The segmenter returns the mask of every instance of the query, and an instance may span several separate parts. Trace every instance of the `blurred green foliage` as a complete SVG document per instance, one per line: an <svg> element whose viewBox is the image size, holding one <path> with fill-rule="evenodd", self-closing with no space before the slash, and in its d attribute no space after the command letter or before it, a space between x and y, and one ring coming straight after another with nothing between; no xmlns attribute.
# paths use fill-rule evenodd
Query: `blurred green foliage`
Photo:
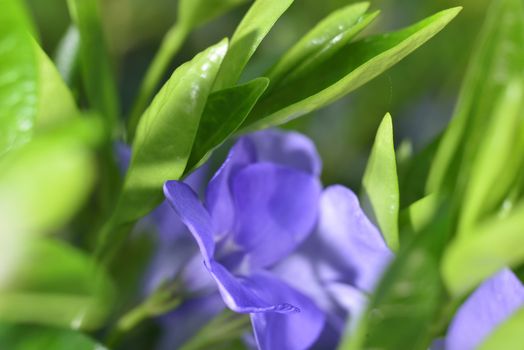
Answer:
<svg viewBox="0 0 524 350"><path fill-rule="evenodd" d="M451 117L452 111L472 46L485 15L488 0L434 0L371 0L371 11L380 9L381 13L365 33L374 33L403 27L437 11L456 6L465 6L460 16L429 44L351 95L328 107L291 123L290 127L306 132L317 144L324 162L324 178L327 183L339 182L358 190L375 132L383 116L388 112L392 113L396 144L408 139L418 151L442 130ZM177 2L165 0L113 0L101 2L103 22L119 84L124 112L128 112L146 68L158 48L163 35L173 24L177 15ZM288 47L294 43L317 22L336 9L356 1L340 0L297 0L277 23L250 62L242 81L246 81L266 71ZM186 61L196 53L233 32L249 5L247 3L200 27L191 34L171 64L173 68ZM69 21L64 0L29 0L28 3L37 22L41 40L47 52L53 55Z"/></svg>

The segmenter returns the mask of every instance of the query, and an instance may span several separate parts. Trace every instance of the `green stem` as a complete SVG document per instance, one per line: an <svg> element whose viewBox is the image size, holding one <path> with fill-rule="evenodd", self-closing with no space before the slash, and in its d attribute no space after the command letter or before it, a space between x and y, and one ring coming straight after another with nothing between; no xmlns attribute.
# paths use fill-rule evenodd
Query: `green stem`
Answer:
<svg viewBox="0 0 524 350"><path fill-rule="evenodd" d="M216 344L230 340L238 339L246 330L250 324L250 320L247 315L234 313L227 309L212 320L208 324L186 343L179 350L201 350L213 348Z"/></svg>
<svg viewBox="0 0 524 350"><path fill-rule="evenodd" d="M126 333L137 327L140 323L149 318L163 314L178 307L183 300L183 297L179 295L179 290L180 284L176 282L168 286L161 286L143 302L126 313L117 321L116 325L109 335L106 342L110 347L114 347Z"/></svg>
<svg viewBox="0 0 524 350"><path fill-rule="evenodd" d="M128 140L130 143L133 138L142 113L144 112L159 82L165 73L169 65L188 35L188 31L185 25L176 23L166 34L159 49L147 71L132 109L128 124Z"/></svg>

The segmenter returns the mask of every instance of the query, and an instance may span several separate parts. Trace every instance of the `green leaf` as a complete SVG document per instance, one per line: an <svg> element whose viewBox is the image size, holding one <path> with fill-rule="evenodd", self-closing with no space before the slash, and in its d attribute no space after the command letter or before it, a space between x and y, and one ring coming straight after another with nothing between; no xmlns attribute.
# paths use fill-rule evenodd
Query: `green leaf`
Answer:
<svg viewBox="0 0 524 350"><path fill-rule="evenodd" d="M397 251L399 244L398 224L399 208L399 193L396 162L396 158L394 146L392 120L390 114L386 114L378 129L376 138L368 162L363 178L361 195L363 206L370 217L374 219L383 235L387 244L392 250Z"/></svg>
<svg viewBox="0 0 524 350"><path fill-rule="evenodd" d="M230 46L225 58L212 91L218 91L233 86L238 80L245 66L263 39L283 13L286 11L293 2L293 0L256 0L253 4L236 29L231 39Z"/></svg>
<svg viewBox="0 0 524 350"><path fill-rule="evenodd" d="M198 131L188 164L186 168L186 174L199 164L210 154L212 150L219 146L237 130L267 87L269 82L268 78L258 78L248 83L212 93L209 97L202 115Z"/></svg>
<svg viewBox="0 0 524 350"><path fill-rule="evenodd" d="M78 115L78 109L71 93L53 63L40 47L33 41L34 54L37 64L37 70L38 74L36 78L38 85L37 103L35 125L36 129L42 129L62 122Z"/></svg>
<svg viewBox="0 0 524 350"><path fill-rule="evenodd" d="M432 194L425 197L413 203L407 208L402 211L401 216L401 221L404 225L406 229L409 229L413 233L417 234L423 230L431 221L438 208L437 206L439 202L436 194Z"/></svg>
<svg viewBox="0 0 524 350"><path fill-rule="evenodd" d="M272 86L279 84L280 80L288 78L287 75L295 75L303 74L308 68L319 64L328 59L351 40L377 16L378 12L369 15L365 15L370 3L363 2L349 5L332 13L320 22L310 31L301 38L270 70L267 75L271 82Z"/></svg>
<svg viewBox="0 0 524 350"><path fill-rule="evenodd" d="M251 130L264 128L281 124L327 105L363 85L389 68L423 44L446 26L459 12L461 8L452 8L438 13L416 24L397 32L370 37L347 45L321 64L310 70L306 76L297 76L293 80L279 86L263 97L246 120L244 128Z"/></svg>
<svg viewBox="0 0 524 350"><path fill-rule="evenodd" d="M479 350L498 350L502 349L507 350L520 350L524 341L524 334L522 330L524 326L524 308L521 308L495 329L482 344L479 348Z"/></svg>
<svg viewBox="0 0 524 350"><path fill-rule="evenodd" d="M36 43L30 34L32 27L24 10L17 0L8 0L4 1L0 17L0 155L29 141L32 137L36 128L76 115L77 111L73 99L55 68Z"/></svg>
<svg viewBox="0 0 524 350"><path fill-rule="evenodd" d="M458 297L464 295L478 284L505 266L514 267L524 262L524 237L523 233L524 221L524 204L521 204L505 217L494 217L477 225L473 229L476 234L468 236L459 236L448 246L443 262L442 271L444 280L451 294Z"/></svg>
<svg viewBox="0 0 524 350"><path fill-rule="evenodd" d="M148 69L139 90L138 95L134 103L128 123L128 139L133 140L137 125L142 114L165 73L171 63L173 58L179 50L189 34L197 27L223 14L234 7L246 2L246 0L180 0L178 4L178 17L177 21L164 36L160 47Z"/></svg>
<svg viewBox="0 0 524 350"><path fill-rule="evenodd" d="M401 247L397 257L391 264L371 297L366 311L360 319L355 330L347 332L340 348L344 350L369 349L379 350L396 349L428 349L434 335L432 329L433 321L440 309L443 296L443 289L440 279L439 262L449 231L449 217L446 211L438 214L436 219L422 232L414 237L410 243Z"/></svg>
<svg viewBox="0 0 524 350"><path fill-rule="evenodd" d="M87 97L91 107L103 115L106 121L106 125L108 133L116 132L119 114L118 96L115 79L112 70L111 62L105 44L99 9L98 0L67 0L70 14L73 21L77 27L80 35L80 60L82 75Z"/></svg>
<svg viewBox="0 0 524 350"><path fill-rule="evenodd" d="M495 105L506 84L512 79L517 79L524 76L524 12L521 0L502 0L493 1L481 33L478 39L477 46L470 63L453 118L441 142L427 182L427 194L443 189L450 191L456 191L467 183L471 172L472 163L479 146L483 141Z"/></svg>
<svg viewBox="0 0 524 350"><path fill-rule="evenodd" d="M459 235L477 234L470 228L485 215L496 210L508 194L522 169L522 164L524 148L524 124L523 120L524 114L524 79L522 80L511 80L496 106L487 128L482 142L478 147L476 157L471 168L471 175L468 180L464 194L462 209L459 225Z"/></svg>
<svg viewBox="0 0 524 350"><path fill-rule="evenodd" d="M44 349L61 350L107 350L107 349L82 333L69 330L48 327L32 326L25 325L21 326L16 325L0 324L0 343L5 349L16 350L40 350Z"/></svg>
<svg viewBox="0 0 524 350"><path fill-rule="evenodd" d="M64 225L84 202L89 194L95 179L95 161L92 149L101 137L101 127L96 119L83 119L77 118L71 122L39 134L29 143L5 155L0 161L0 220L3 229L15 233L34 233L38 234L47 233Z"/></svg>
<svg viewBox="0 0 524 350"><path fill-rule="evenodd" d="M436 137L419 152L406 160L398 164L400 199L400 207L405 208L417 201L425 197L425 190L426 180L430 170L433 159L438 147L442 135Z"/></svg>
<svg viewBox="0 0 524 350"><path fill-rule="evenodd" d="M92 329L101 325L109 308L112 295L112 287L110 281L103 271L97 268L89 258L67 245L56 240L20 236L14 237L8 234L2 234L0 238L1 244L0 250L3 256L2 275L0 286L0 321L12 323L27 323L47 325L77 329Z"/></svg>
<svg viewBox="0 0 524 350"><path fill-rule="evenodd" d="M246 0L180 0L178 7L178 17L179 25L185 27L187 32L191 31L192 29L201 25L215 18L220 16L231 9L241 4L246 2Z"/></svg>
<svg viewBox="0 0 524 350"><path fill-rule="evenodd" d="M179 67L155 97L141 119L133 145L133 151L129 168L115 214L118 222L123 223L131 222L146 214L162 201L162 186L165 181L180 178L187 164L206 102L217 73L228 47L227 38L199 54L192 60Z"/></svg>

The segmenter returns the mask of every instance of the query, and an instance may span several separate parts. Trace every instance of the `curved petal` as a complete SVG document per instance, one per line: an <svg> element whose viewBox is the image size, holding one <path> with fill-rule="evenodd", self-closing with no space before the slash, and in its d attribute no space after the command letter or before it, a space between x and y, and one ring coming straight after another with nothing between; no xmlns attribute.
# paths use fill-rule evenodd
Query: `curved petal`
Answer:
<svg viewBox="0 0 524 350"><path fill-rule="evenodd" d="M169 204L168 201L165 201L157 207L150 215L154 225L157 227L161 244L166 244L173 243L182 236L185 237L187 230L184 225L179 216L174 213ZM186 178L183 182L191 187L195 193L202 193L205 186L205 182L208 171L208 167L205 163L203 166L197 169Z"/></svg>
<svg viewBox="0 0 524 350"><path fill-rule="evenodd" d="M324 327L325 319L325 315L315 304L312 300L283 282L267 273L259 273L250 277L245 283L250 289L257 291L258 294L274 302L282 300L286 300L299 307L300 312L284 314L274 313L257 313L251 315L252 324L259 349L265 350L274 349L299 350L309 348L316 341Z"/></svg>
<svg viewBox="0 0 524 350"><path fill-rule="evenodd" d="M392 259L393 255L385 243L380 233L365 215L359 205L358 199L353 192L343 186L335 185L324 190L321 200L320 216L318 229L319 237L332 253L330 258L339 271L338 279L345 283L352 285L367 292L371 292L376 282L380 277L387 263Z"/></svg>
<svg viewBox="0 0 524 350"><path fill-rule="evenodd" d="M316 176L320 175L322 164L320 157L313 142L305 136L296 132L286 132L276 129L272 129L254 133L245 137L252 140L255 145L258 162L270 162L290 167L307 172Z"/></svg>
<svg viewBox="0 0 524 350"><path fill-rule="evenodd" d="M206 205L211 215L216 230L215 234L217 239L223 236L232 230L234 218L233 203L231 195L230 184L230 178L236 174L240 170L244 167L256 161L256 155L254 145L250 140L243 138L238 141L229 152L228 157L210 181L206 191Z"/></svg>
<svg viewBox="0 0 524 350"><path fill-rule="evenodd" d="M446 350L466 350L475 349L498 325L509 317L524 304L524 287L512 271L506 268L502 270L486 281L472 293L472 294L459 309L456 314L449 327L446 339Z"/></svg>
<svg viewBox="0 0 524 350"><path fill-rule="evenodd" d="M245 251L248 259L249 266L253 268L268 266L275 263L293 251L312 231L316 222L318 211L318 201L321 189L319 181L313 176L304 172L269 163L258 163L246 167L237 174L232 180L232 189L236 215L233 236L234 242Z"/></svg>
<svg viewBox="0 0 524 350"><path fill-rule="evenodd" d="M164 185L164 193L169 203L179 216L182 221L190 231L197 242L205 262L208 263L213 257L215 249L215 244L213 238L213 227L211 219L207 211L199 200L195 192L185 183L177 181L167 181Z"/></svg>
<svg viewBox="0 0 524 350"><path fill-rule="evenodd" d="M261 295L257 289L252 288L249 279L243 278L238 278L232 275L226 268L212 259L207 266L218 286L219 290L226 305L234 311L241 313L255 313L266 312L287 313L300 311L296 307L288 303L283 299L278 300L272 299L268 299L266 294Z"/></svg>

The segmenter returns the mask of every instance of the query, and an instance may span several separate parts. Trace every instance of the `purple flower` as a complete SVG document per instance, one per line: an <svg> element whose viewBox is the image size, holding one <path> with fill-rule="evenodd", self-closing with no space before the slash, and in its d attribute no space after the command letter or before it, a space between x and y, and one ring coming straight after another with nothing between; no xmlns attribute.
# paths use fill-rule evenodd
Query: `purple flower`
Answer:
<svg viewBox="0 0 524 350"><path fill-rule="evenodd" d="M323 328L325 316L313 300L268 270L295 251L299 245L307 239L316 224L321 187L318 177L321 166L316 150L310 141L299 134L274 131L264 131L242 138L234 146L225 162L209 183L204 204L199 199L196 193L186 184L176 181L168 181L164 187L166 198L188 228L197 242L205 265L213 279L226 305L235 312L250 313L257 345L262 349L306 349L315 341Z"/></svg>
<svg viewBox="0 0 524 350"><path fill-rule="evenodd" d="M476 348L481 345L494 330L498 326L524 305L524 287L520 281L511 270L504 268L486 281L475 290L458 310L448 329L446 338L438 344L434 345L432 349L442 348L442 344L446 350L471 350Z"/></svg>
<svg viewBox="0 0 524 350"><path fill-rule="evenodd" d="M368 294L372 292L384 269L393 256L377 228L369 221L360 207L357 196L350 190L338 184L325 189L320 200L320 214L316 232L291 256L275 267L274 271L285 280L314 299L326 314L326 327L316 345L317 349L335 348L346 326L347 321L353 321L365 307Z"/></svg>

